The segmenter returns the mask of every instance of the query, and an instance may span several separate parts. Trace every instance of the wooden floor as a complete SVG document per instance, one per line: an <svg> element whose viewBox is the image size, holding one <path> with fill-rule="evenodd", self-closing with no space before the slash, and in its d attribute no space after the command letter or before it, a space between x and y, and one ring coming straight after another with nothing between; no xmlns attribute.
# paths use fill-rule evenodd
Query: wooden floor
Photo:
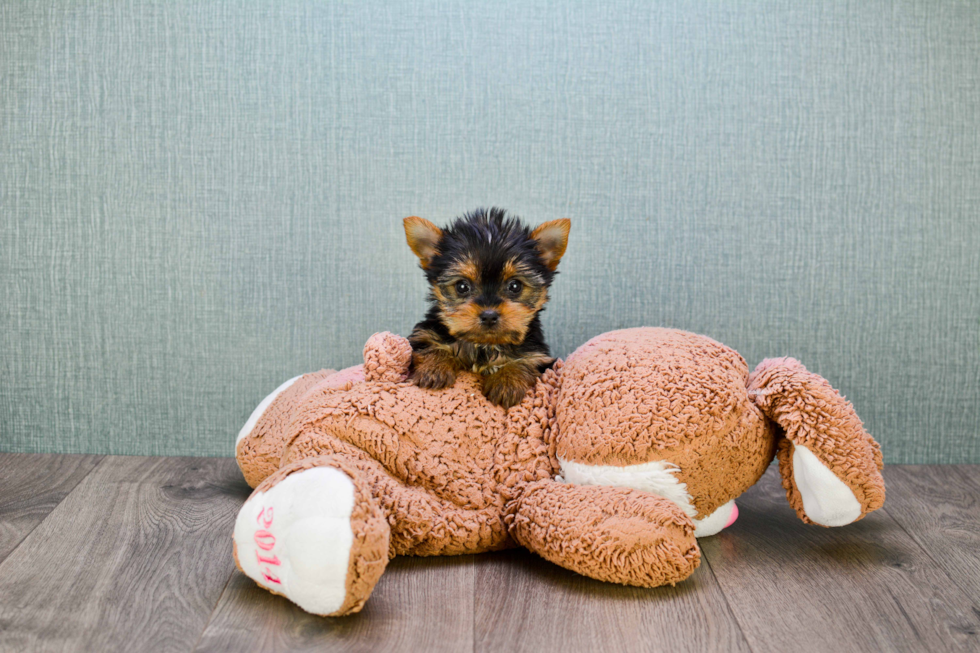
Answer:
<svg viewBox="0 0 980 653"><path fill-rule="evenodd" d="M786 503L773 470L738 502L741 516L733 527L702 542L703 562L693 577L676 587L645 590L611 585L580 577L522 551L451 558L399 558L392 562L362 614L330 620L308 615L284 599L262 591L234 568L230 550L233 519L249 491L231 459L158 458L0 454L0 650L157 651L341 650L346 651L773 651L980 650L980 466L894 466L886 469L888 498L884 509L849 527L829 529L803 525Z"/></svg>

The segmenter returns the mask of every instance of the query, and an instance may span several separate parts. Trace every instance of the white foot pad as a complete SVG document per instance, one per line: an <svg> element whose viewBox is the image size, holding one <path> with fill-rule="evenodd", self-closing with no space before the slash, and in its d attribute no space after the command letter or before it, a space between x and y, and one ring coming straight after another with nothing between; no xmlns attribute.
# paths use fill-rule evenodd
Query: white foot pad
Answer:
<svg viewBox="0 0 980 653"><path fill-rule="evenodd" d="M349 477L338 470L326 467L317 467L291 474L266 492L255 494L244 504L236 520L234 535L239 563L246 574L260 585L287 597L308 612L324 615L339 610L346 597L346 579L353 540L350 518L354 500L354 487Z"/></svg>
<svg viewBox="0 0 980 653"><path fill-rule="evenodd" d="M848 486L844 483L809 450L805 446L795 445L792 459L794 480L802 498L804 511L809 519L815 523L830 527L848 525L860 517L862 509L860 504Z"/></svg>
<svg viewBox="0 0 980 653"><path fill-rule="evenodd" d="M254 409L246 423L240 431L236 440L236 445L251 433L257 422L265 411L278 396L303 375L299 375L283 383L269 395Z"/></svg>
<svg viewBox="0 0 980 653"><path fill-rule="evenodd" d="M706 537L714 535L731 525L736 519L738 515L738 511L734 499L716 509L713 513L700 520L696 519L694 521L696 528L694 534L696 538Z"/></svg>
<svg viewBox="0 0 980 653"><path fill-rule="evenodd" d="M622 466L589 465L559 458L561 473L557 481L577 485L614 486L635 489L654 494L670 500L679 506L683 512L693 519L697 513L692 503L685 484L678 481L675 475L680 469L668 461L655 461L632 465Z"/></svg>

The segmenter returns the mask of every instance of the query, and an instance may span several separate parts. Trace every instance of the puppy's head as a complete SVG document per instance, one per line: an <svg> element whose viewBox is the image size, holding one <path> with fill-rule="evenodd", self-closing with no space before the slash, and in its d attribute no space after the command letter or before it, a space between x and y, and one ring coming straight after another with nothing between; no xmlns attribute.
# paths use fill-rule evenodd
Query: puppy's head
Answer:
<svg viewBox="0 0 980 653"><path fill-rule="evenodd" d="M504 210L493 208L489 210L480 209L457 219L445 229L440 229L430 222L418 217L405 218L404 223L408 244L419 259L431 288L430 299L437 306L442 321L454 337L479 344L518 344L524 341L530 323L543 308L559 262L566 249L571 220L561 219L544 223L532 230L515 217L508 217Z"/></svg>

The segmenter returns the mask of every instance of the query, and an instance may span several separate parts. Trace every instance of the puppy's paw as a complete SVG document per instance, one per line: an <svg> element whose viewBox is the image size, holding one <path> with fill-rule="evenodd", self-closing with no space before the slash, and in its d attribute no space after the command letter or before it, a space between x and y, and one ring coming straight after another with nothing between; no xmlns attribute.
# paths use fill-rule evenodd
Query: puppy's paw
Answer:
<svg viewBox="0 0 980 653"><path fill-rule="evenodd" d="M454 367L447 362L435 357L415 354L413 361L413 368L408 380L420 388L437 390L451 386L455 382L456 374Z"/></svg>
<svg viewBox="0 0 980 653"><path fill-rule="evenodd" d="M437 390L451 386L455 380L455 374L450 370L444 368L440 369L414 371L409 378L412 383L420 388Z"/></svg>
<svg viewBox="0 0 980 653"><path fill-rule="evenodd" d="M525 373L498 372L483 378L483 394L493 404L506 408L519 404L527 392L534 384L536 378Z"/></svg>

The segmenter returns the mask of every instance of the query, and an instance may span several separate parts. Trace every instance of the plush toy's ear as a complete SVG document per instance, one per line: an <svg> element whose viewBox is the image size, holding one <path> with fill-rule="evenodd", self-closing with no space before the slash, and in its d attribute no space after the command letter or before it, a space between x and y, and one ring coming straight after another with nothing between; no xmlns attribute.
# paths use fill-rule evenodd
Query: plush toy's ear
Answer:
<svg viewBox="0 0 980 653"><path fill-rule="evenodd" d="M864 428L852 405L825 380L791 357L763 360L747 380L748 394L767 417L779 425L786 436L779 441L777 453L783 485L791 505L805 522L829 526L841 526L857 520L882 506L885 496L884 480L880 472L883 466L881 448Z"/></svg>
<svg viewBox="0 0 980 653"><path fill-rule="evenodd" d="M535 228L530 236L537 242L537 247L546 266L552 271L556 269L566 249L571 223L569 219L563 218L543 223Z"/></svg>
<svg viewBox="0 0 980 653"><path fill-rule="evenodd" d="M404 219L404 227L408 244L412 251L419 259L423 269L427 269L438 252L438 244L443 232L435 225L429 221L417 216L412 216Z"/></svg>

